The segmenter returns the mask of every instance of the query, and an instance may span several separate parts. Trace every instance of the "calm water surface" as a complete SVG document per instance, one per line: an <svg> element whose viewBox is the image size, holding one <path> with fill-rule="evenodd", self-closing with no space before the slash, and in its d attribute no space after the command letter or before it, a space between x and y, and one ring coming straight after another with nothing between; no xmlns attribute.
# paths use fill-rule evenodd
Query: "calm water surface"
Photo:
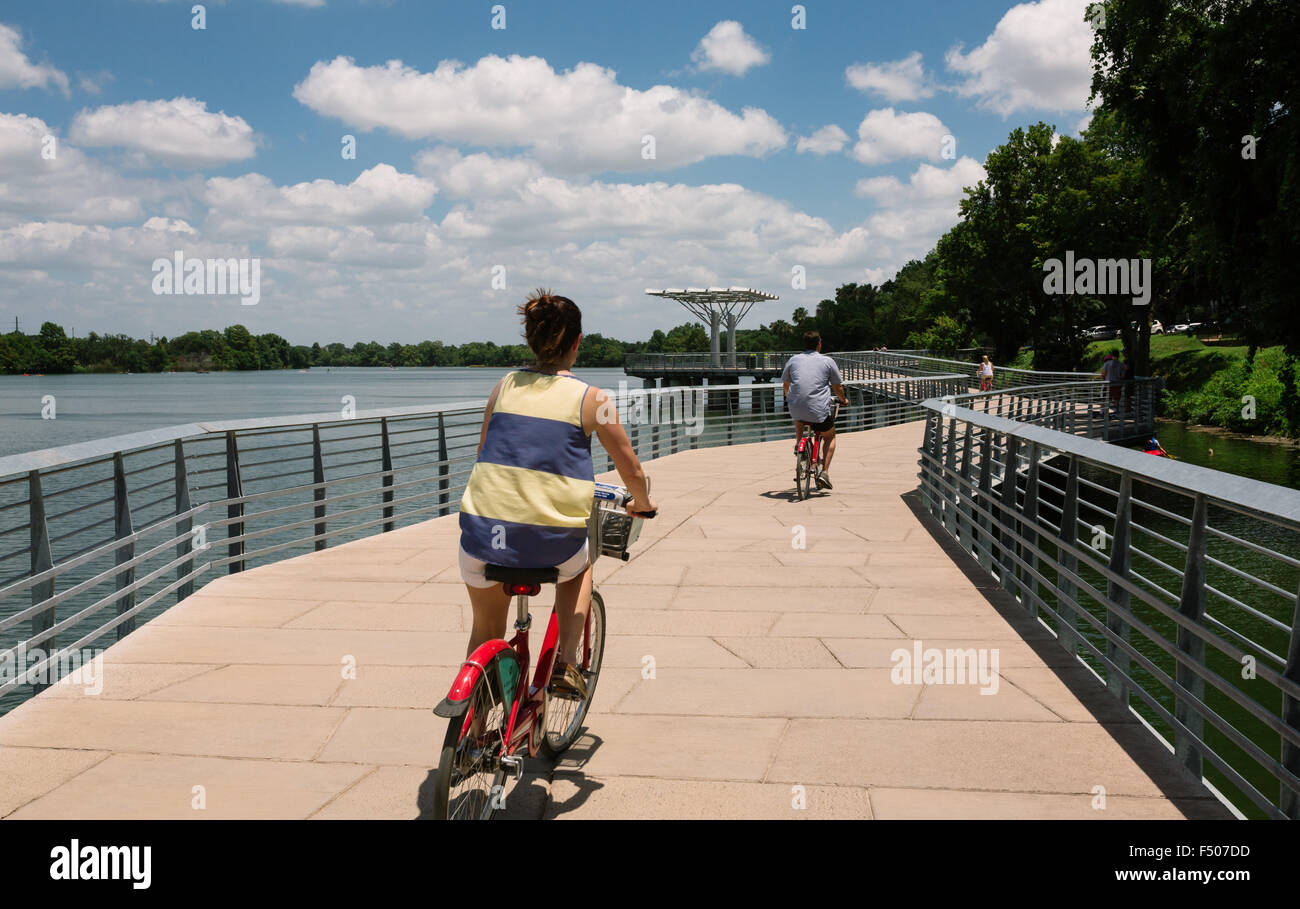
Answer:
<svg viewBox="0 0 1300 909"><path fill-rule="evenodd" d="M248 372L105 375L0 376L0 452L2 456L190 422L318 413L340 410L344 395L353 395L356 410L484 401L507 368L317 368L304 372L289 370ZM642 387L641 380L628 378L621 368L577 370L579 377L614 391L622 380L631 388ZM55 419L42 419L43 398L53 395Z"/></svg>

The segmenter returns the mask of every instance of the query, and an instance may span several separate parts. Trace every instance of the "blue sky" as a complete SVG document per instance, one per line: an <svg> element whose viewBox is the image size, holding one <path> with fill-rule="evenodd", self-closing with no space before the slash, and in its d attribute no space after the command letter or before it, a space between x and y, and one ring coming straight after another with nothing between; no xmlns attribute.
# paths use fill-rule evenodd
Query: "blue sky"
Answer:
<svg viewBox="0 0 1300 909"><path fill-rule="evenodd" d="M84 331L170 334L239 322L295 341L514 339L513 306L539 282L574 297L587 313L587 330L633 339L685 319L640 292L647 286L745 285L781 295L751 319L786 318L797 305L812 306L844 281L882 280L924 252L954 220L962 186L979 180L983 158L1013 127L1043 119L1072 134L1086 118L1088 29L1082 0L806 4L806 29L792 29L791 3L505 2L505 29L493 28L493 3L232 0L205 4L206 29L192 29L191 3L126 0L55 2L0 9L0 321L19 315L32 332L47 317ZM235 296L157 296L152 263L179 250L189 257L260 258L263 284L257 306L242 306ZM355 160L340 155L344 135L356 137ZM41 156L45 136L55 136L56 157ZM791 286L796 266L806 273L806 287ZM655 157L645 158L646 135L654 137Z"/></svg>

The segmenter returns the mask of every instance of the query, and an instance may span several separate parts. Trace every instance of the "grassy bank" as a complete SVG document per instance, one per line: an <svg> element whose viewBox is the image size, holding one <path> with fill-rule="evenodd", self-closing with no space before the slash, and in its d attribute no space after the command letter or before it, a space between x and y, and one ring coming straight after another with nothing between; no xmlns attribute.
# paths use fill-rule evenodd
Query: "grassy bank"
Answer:
<svg viewBox="0 0 1300 909"><path fill-rule="evenodd" d="M1251 359L1248 347L1231 342L1207 344L1194 337L1166 335L1151 338L1151 374L1165 378L1164 415L1190 423L1210 425L1249 434L1294 437L1300 434L1300 425L1288 417L1288 410L1295 411L1295 401L1288 407L1287 371L1291 373L1290 396L1294 397L1296 385L1300 380L1295 360L1287 357L1282 347L1260 348ZM1105 353L1120 351L1121 341L1091 343L1085 356L1085 369L1099 369Z"/></svg>

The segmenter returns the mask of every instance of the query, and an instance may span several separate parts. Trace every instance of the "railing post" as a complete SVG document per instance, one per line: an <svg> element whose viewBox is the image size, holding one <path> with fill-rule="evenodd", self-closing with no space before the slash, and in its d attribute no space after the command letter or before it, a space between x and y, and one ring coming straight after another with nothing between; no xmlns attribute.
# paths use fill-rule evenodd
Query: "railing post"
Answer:
<svg viewBox="0 0 1300 909"><path fill-rule="evenodd" d="M226 433L227 499L242 499L242 480L240 472L236 432L232 430ZM243 556L246 547L242 539L236 539L243 535L244 521L232 521L227 525L228 547L228 555L232 560L228 565L228 573L237 573L245 568ZM244 503L240 501L228 505L227 517L231 519L242 518L245 512Z"/></svg>
<svg viewBox="0 0 1300 909"><path fill-rule="evenodd" d="M960 473L960 480L955 484L958 490L957 523L960 543L973 552L972 513L970 498L970 483L973 448L973 434L974 428L971 423L966 422L963 437Z"/></svg>
<svg viewBox="0 0 1300 909"><path fill-rule="evenodd" d="M1000 579L1002 587L1015 596L1016 592L1016 570L1013 558L1016 546L1013 536L1017 525L1017 505L1018 483L1017 477L1019 438L1013 434L1005 433L1004 469L1001 493L1001 501L999 537L999 563L1002 569Z"/></svg>
<svg viewBox="0 0 1300 909"><path fill-rule="evenodd" d="M323 455L318 424L313 424L312 431L313 455L313 482L316 486L313 490L313 499L318 503L313 510L316 521L314 528L314 535L321 538L327 532L326 507L323 501L326 497L325 480L323 464ZM320 538L314 541L314 549L319 552L327 547L327 539Z"/></svg>
<svg viewBox="0 0 1300 909"><path fill-rule="evenodd" d="M734 416L732 402L732 392L728 390L725 394L727 405L727 414L728 418L727 433L727 445L731 446L733 442Z"/></svg>
<svg viewBox="0 0 1300 909"><path fill-rule="evenodd" d="M178 580L193 572L194 568L193 547L193 519L187 514L191 509L189 486L182 440L177 439L174 444L175 515L187 515L176 523L177 535L182 538L176 547L177 560L184 560L177 566L177 576ZM177 591L177 603L193 593L194 585L192 578L181 583Z"/></svg>
<svg viewBox="0 0 1300 909"><path fill-rule="evenodd" d="M1126 471L1121 474L1120 489L1117 503L1115 529L1112 539L1109 566L1111 572L1127 580L1131 565L1131 554L1130 545L1132 476ZM1113 641L1107 639L1107 658L1116 668L1116 672L1107 674L1107 688L1127 707L1129 701L1129 686L1126 678L1130 665L1130 656ZM1108 580L1107 599L1113 606L1127 610L1130 604L1130 593L1125 586L1113 580ZM1127 623L1108 606L1107 611L1107 627L1124 641L1128 641L1129 629Z"/></svg>
<svg viewBox="0 0 1300 909"><path fill-rule="evenodd" d="M1039 463L1040 451L1038 444L1031 441L1027 447L1028 457L1027 477L1022 514L1021 535L1027 539L1022 548L1022 558L1027 562L1022 587L1024 594L1022 604L1031 617L1038 617L1038 582L1033 572L1039 566L1036 551L1039 545L1038 520Z"/></svg>
<svg viewBox="0 0 1300 909"><path fill-rule="evenodd" d="M1208 506L1205 494L1195 495L1179 607L1180 614L1201 626L1204 617L1206 600L1206 531L1208 520ZM1202 734L1202 714L1178 693L1184 691L1197 702L1204 702L1204 679L1180 661L1176 667L1175 718L1191 731L1191 736L1175 730L1175 753L1180 762L1199 780L1202 774L1202 756L1198 742ZM1205 666L1205 640L1180 625L1176 631L1177 649L1198 665Z"/></svg>
<svg viewBox="0 0 1300 909"><path fill-rule="evenodd" d="M936 476L942 462L940 454L942 427L942 415L938 412L932 412L927 416L923 440L922 474L923 484L929 487L925 504L932 515L940 516L939 490Z"/></svg>
<svg viewBox="0 0 1300 909"><path fill-rule="evenodd" d="M651 459L657 459L659 452L659 419L662 415L660 411L662 404L662 398L656 392L648 395L649 412L651 420L650 425L651 447Z"/></svg>
<svg viewBox="0 0 1300 909"><path fill-rule="evenodd" d="M389 433L388 421L385 416L381 421L381 468L385 474L381 481L384 488L383 499L385 506L383 510L384 523L382 527L382 532L389 532L393 530L395 525L391 519L394 513L392 503L394 496L392 489L393 484L391 447Z"/></svg>
<svg viewBox="0 0 1300 909"><path fill-rule="evenodd" d="M130 537L133 532L123 458L120 451L113 454L114 481L114 518L115 540L121 541ZM116 602L116 614L120 617L135 607L135 594L133 589L135 574L134 566L121 571L120 566L134 558L135 550L134 542L120 543L115 551L115 564L120 567L116 577L116 590L120 592ZM121 640L135 628L135 620L133 616L116 627L117 640Z"/></svg>
<svg viewBox="0 0 1300 909"><path fill-rule="evenodd" d="M1287 660L1283 673L1284 677L1294 683L1300 684L1300 592L1295 600ZM1282 718L1289 728L1300 733L1300 700L1284 692L1282 702ZM1280 808L1287 817L1294 820L1300 820L1300 794L1282 784L1281 789ZM1282 738L1280 762L1294 775L1300 776L1300 747Z"/></svg>
<svg viewBox="0 0 1300 909"><path fill-rule="evenodd" d="M438 415L439 502L440 506L439 511L440 517L449 514L449 471L446 432L444 413L440 411Z"/></svg>
<svg viewBox="0 0 1300 909"><path fill-rule="evenodd" d="M959 536L956 521L956 499L946 491L949 483L955 488L959 486L956 480L956 441L957 435L956 428L957 422L955 418L950 418L948 422L948 432L944 446L944 470L937 472L939 483L937 491L942 495L943 507L943 522L945 526L954 537ZM942 432L942 420L939 431Z"/></svg>
<svg viewBox="0 0 1300 909"><path fill-rule="evenodd" d="M1077 558L1070 549L1076 545L1078 536L1078 511L1079 465L1077 456L1069 455L1060 529L1058 533L1058 553L1057 588L1059 592L1057 603L1058 621L1057 625L1058 641L1072 656L1077 654L1079 639L1075 609L1078 588L1066 573L1077 573Z"/></svg>
<svg viewBox="0 0 1300 909"><path fill-rule="evenodd" d="M991 493L992 471L992 429L984 428L981 434L980 447L980 462L979 493L976 500L980 507L991 514L995 510ZM980 529L981 546L977 548L976 555L983 570L987 572L991 571L992 553L992 522L988 516L982 514L976 518Z"/></svg>
<svg viewBox="0 0 1300 909"><path fill-rule="evenodd" d="M31 575L35 576L53 568L52 558L40 475L38 470L31 470L29 474L29 514ZM56 636L52 635L42 641L35 640L56 623L56 606L51 606L34 614L31 620L31 632L34 645L51 654L57 649ZM31 604L36 607L54 596L55 581L52 577L31 586ZM33 690L39 692L49 686L39 683L32 683Z"/></svg>

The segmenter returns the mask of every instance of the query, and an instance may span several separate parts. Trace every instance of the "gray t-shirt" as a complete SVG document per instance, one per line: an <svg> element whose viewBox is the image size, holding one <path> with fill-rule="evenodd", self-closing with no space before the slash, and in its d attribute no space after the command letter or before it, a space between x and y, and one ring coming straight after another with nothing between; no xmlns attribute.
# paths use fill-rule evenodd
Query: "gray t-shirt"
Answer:
<svg viewBox="0 0 1300 909"><path fill-rule="evenodd" d="M834 360L815 351L810 350L793 356L787 361L782 376L782 382L789 382L790 388L787 400L791 417L799 421L817 423L824 422L830 415L832 394L830 386L842 384L841 374Z"/></svg>

